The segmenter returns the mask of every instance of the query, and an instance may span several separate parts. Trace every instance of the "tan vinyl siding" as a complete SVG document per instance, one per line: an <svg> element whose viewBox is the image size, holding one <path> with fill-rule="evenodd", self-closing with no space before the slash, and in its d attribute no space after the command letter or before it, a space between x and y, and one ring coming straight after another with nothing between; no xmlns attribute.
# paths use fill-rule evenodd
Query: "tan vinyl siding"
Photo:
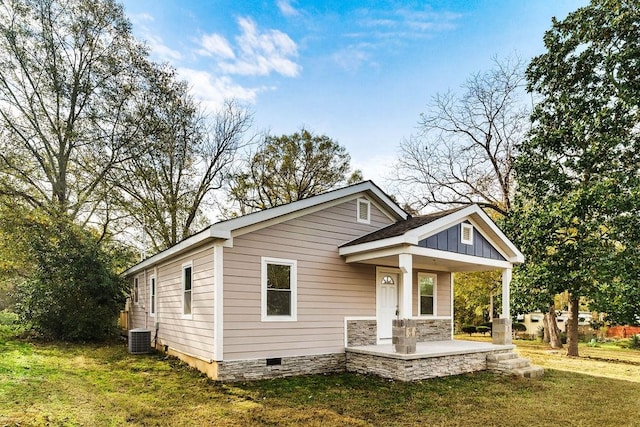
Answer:
<svg viewBox="0 0 640 427"><path fill-rule="evenodd" d="M147 328L154 331L155 323L159 322L158 343L186 353L208 359L212 359L214 342L213 301L214 284L213 275L213 246L207 245L192 250L157 266L155 270L156 274L156 317L149 316L149 281L154 272L154 268L146 269L146 284L142 285L144 281L144 272L139 275L140 285L139 306L132 305L132 328ZM192 263L192 318L183 315L183 297L182 266L187 263Z"/></svg>
<svg viewBox="0 0 640 427"><path fill-rule="evenodd" d="M433 274L437 274L436 295L436 316L451 316L451 273L447 272L440 272L421 270L419 272ZM413 296L413 312L414 316L419 316L418 303L419 297L418 290L418 271L414 271L412 292Z"/></svg>
<svg viewBox="0 0 640 427"><path fill-rule="evenodd" d="M224 249L225 270L224 275L224 360L296 356L340 352L344 350L344 316L375 316L375 266L346 264L338 254L338 246L392 222L372 203L370 224L357 223L356 214L356 200L354 200L234 238L233 247ZM278 258L297 261L297 321L273 322L261 322L261 257Z"/></svg>
<svg viewBox="0 0 640 427"><path fill-rule="evenodd" d="M146 328L147 324L147 303L146 305L147 292L144 272L135 276L131 280L131 300L129 316L130 316L130 329L141 328ZM134 302L134 292L133 288L134 284L134 278L138 278L138 304Z"/></svg>

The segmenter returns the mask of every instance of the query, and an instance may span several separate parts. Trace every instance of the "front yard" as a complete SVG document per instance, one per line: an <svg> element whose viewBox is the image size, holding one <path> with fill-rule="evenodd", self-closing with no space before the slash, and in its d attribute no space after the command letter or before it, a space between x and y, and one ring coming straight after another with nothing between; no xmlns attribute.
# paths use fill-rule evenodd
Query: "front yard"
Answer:
<svg viewBox="0 0 640 427"><path fill-rule="evenodd" d="M548 369L541 380L526 380L486 373L430 380L409 384L352 374L322 375L234 384L218 384L172 359L157 355L135 356L128 354L123 342L106 345L82 345L58 343L39 343L17 340L4 330L0 332L0 426L63 425L101 426L106 425L211 425L222 426L339 425L343 426L444 425L528 426L543 425L640 425L640 352L628 350L611 352L606 349L584 347L592 359L571 359L547 352L543 346L528 343L518 348L521 354Z"/></svg>

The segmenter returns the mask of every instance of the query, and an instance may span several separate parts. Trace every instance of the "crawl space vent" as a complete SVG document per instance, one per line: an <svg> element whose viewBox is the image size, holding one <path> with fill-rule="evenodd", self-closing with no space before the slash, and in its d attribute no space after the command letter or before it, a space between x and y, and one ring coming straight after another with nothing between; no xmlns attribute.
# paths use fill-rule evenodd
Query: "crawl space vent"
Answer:
<svg viewBox="0 0 640 427"><path fill-rule="evenodd" d="M128 351L133 354L142 354L149 353L151 349L150 343L151 341L151 331L147 329L139 329L135 329L129 330L128 341Z"/></svg>

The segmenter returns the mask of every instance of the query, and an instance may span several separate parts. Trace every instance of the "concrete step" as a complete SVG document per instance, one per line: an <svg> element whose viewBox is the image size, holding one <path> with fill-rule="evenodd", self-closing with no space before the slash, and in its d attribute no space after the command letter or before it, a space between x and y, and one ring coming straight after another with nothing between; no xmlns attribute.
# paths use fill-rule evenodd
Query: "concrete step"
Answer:
<svg viewBox="0 0 640 427"><path fill-rule="evenodd" d="M512 371L513 374L525 378L541 378L544 374L544 368L537 366L527 366L529 367L519 368Z"/></svg>
<svg viewBox="0 0 640 427"><path fill-rule="evenodd" d="M536 366L532 366L529 359L521 358L514 352L504 353L492 354L487 356L487 368L492 371L502 373L515 375L526 378L538 378L544 375L544 369Z"/></svg>
<svg viewBox="0 0 640 427"><path fill-rule="evenodd" d="M520 368L525 368L530 366L530 359L519 358L511 359L505 360L498 362L498 366L503 369L512 370Z"/></svg>
<svg viewBox="0 0 640 427"><path fill-rule="evenodd" d="M518 356L515 352L505 352L507 353L503 353L491 354L487 356L487 362L497 362L505 360L515 359L519 357Z"/></svg>

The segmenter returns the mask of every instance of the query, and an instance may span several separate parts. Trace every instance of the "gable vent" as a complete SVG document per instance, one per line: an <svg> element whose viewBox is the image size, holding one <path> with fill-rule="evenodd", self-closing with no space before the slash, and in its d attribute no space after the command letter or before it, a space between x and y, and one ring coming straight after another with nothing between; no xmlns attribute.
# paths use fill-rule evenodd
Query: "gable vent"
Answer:
<svg viewBox="0 0 640 427"><path fill-rule="evenodd" d="M461 223L461 243L471 245L473 244L473 226L470 224L463 223L462 225Z"/></svg>
<svg viewBox="0 0 640 427"><path fill-rule="evenodd" d="M358 199L357 204L357 222L369 224L370 222L370 202L365 199Z"/></svg>

